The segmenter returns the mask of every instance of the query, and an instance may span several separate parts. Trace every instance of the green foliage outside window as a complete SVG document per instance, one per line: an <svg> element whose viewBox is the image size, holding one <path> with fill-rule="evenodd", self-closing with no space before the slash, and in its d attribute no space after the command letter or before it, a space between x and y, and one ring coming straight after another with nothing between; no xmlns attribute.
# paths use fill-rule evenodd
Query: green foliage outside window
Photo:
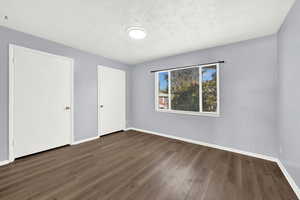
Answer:
<svg viewBox="0 0 300 200"><path fill-rule="evenodd" d="M213 67L206 67L202 68L202 100L203 108L202 108L204 112L216 112L217 110L217 81L216 70L216 66L211 66Z"/></svg>
<svg viewBox="0 0 300 200"><path fill-rule="evenodd" d="M200 68L196 67L195 68L191 68L180 70L172 71L171 74L171 107L173 110L192 111L199 111L199 69Z"/></svg>

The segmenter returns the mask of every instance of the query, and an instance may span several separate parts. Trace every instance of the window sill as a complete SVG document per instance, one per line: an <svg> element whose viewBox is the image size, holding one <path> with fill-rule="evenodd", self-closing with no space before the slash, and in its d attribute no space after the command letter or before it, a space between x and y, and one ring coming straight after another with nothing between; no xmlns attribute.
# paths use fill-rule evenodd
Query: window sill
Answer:
<svg viewBox="0 0 300 200"><path fill-rule="evenodd" d="M160 109L156 109L157 112L169 113L176 114L192 115L196 116L200 116L215 117L220 117L220 114L219 113L215 113L201 112L196 112L182 111L166 110Z"/></svg>

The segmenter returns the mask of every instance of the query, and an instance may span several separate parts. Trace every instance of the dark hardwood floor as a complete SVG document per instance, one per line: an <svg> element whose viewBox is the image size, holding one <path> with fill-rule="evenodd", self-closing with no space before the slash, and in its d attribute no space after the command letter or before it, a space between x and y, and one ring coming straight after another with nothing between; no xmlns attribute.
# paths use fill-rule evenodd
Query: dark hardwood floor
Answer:
<svg viewBox="0 0 300 200"><path fill-rule="evenodd" d="M105 136L100 139L73 146L69 146L22 158L9 165L0 167L0 200L25 200L29 199L48 200L72 199L85 200L141 200L145 199L150 200L296 200L297 198L276 163L215 149L134 131L128 131Z"/></svg>

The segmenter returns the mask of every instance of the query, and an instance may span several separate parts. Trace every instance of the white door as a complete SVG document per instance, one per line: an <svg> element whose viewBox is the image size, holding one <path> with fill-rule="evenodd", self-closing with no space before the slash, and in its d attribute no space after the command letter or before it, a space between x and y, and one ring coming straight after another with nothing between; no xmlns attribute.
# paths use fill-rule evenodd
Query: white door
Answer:
<svg viewBox="0 0 300 200"><path fill-rule="evenodd" d="M72 139L72 73L73 63L72 59L54 55L13 45L10 45L10 57L12 63L10 67L10 86L11 90L10 101L11 106L10 109L10 133L13 138L13 157L15 158L70 144Z"/></svg>
<svg viewBox="0 0 300 200"><path fill-rule="evenodd" d="M98 69L98 105L99 109L98 114L98 126L100 136L125 129L126 117L126 76L125 71L115 69L107 67L99 66Z"/></svg>

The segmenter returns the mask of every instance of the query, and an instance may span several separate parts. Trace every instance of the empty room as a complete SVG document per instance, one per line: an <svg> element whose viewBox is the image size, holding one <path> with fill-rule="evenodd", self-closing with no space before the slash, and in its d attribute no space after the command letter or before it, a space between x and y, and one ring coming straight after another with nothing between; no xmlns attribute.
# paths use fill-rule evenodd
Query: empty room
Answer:
<svg viewBox="0 0 300 200"><path fill-rule="evenodd" d="M254 0L250 1L232 0L59 0L0 0L0 200L300 200L300 90L300 0Z"/></svg>

